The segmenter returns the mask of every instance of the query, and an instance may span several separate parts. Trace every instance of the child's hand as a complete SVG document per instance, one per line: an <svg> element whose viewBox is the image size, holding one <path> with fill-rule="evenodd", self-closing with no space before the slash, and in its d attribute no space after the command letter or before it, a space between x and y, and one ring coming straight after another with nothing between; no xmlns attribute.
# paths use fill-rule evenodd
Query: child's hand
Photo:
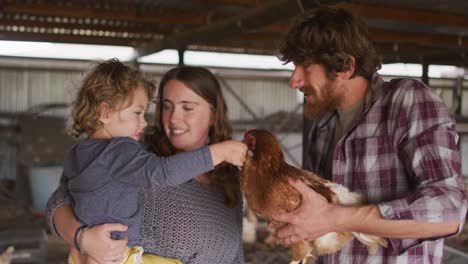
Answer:
<svg viewBox="0 0 468 264"><path fill-rule="evenodd" d="M210 145L211 155L212 153L213 165L215 166L224 161L225 161L236 166L242 166L246 159L247 147L244 143L237 141L232 140L228 140L222 142Z"/></svg>

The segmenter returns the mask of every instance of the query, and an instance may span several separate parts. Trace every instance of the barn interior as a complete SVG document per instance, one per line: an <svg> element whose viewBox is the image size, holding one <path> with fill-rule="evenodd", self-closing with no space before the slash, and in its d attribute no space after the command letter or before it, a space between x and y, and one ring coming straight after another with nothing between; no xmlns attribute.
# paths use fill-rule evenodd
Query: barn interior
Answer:
<svg viewBox="0 0 468 264"><path fill-rule="evenodd" d="M346 0L191 0L56 0L0 0L0 50L13 49L16 41L94 45L128 47L132 51L126 62L140 68L146 75L157 82L166 71L178 64L187 64L190 52L212 52L234 55L277 56L279 43L292 21L303 13L323 5L344 7L363 17L369 26L369 33L385 65L400 64L414 64L420 67L420 75L410 77L422 80L436 92L452 112L457 122L463 176L468 180L468 1L448 0ZM12 244L16 247L12 263L66 263L68 249L65 243L51 234L44 215L46 200L58 184L63 156L74 142L65 132L65 123L76 86L96 60L38 57L31 57L20 52L0 56L0 253ZM288 85L291 68L256 68L206 65L220 81L229 109L229 116L234 126L235 136L239 139L247 128L260 127L272 131L280 140L289 163L298 166L302 165L303 103ZM249 222L243 227L251 241L244 244L246 263L286 263L290 260L284 248L266 243L268 233L261 221L250 228ZM455 237L448 239L445 251L445 263L468 263L468 230ZM150 56L168 50L177 54L175 62L171 63L144 60ZM430 69L437 65L451 66L455 69L438 76L431 76ZM384 75L386 80L406 74ZM150 108L147 119L152 117Z"/></svg>

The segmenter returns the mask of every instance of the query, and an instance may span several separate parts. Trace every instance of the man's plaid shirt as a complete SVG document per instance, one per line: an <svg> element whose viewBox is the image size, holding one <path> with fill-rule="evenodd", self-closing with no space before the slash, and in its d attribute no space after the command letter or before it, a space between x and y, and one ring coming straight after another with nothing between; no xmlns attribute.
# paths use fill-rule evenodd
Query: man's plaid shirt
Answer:
<svg viewBox="0 0 468 264"><path fill-rule="evenodd" d="M467 207L459 152L457 146L458 136L455 130L455 123L450 112L437 95L421 82L409 79L396 79L385 83L379 75L375 74L372 79L361 115L337 144L333 150L329 147L333 140L333 133L336 120L336 113L327 113L319 120L306 122L306 128L304 150L304 168L324 176L327 151L333 151L333 165L332 180L364 195L368 203L377 204L382 216L387 219L397 220L410 219L419 221L434 222L457 220L464 224ZM391 239L388 248L380 248L375 255L368 255L366 247L357 240L351 242L337 254L329 255L323 258L324 263L442 263L443 239Z"/></svg>

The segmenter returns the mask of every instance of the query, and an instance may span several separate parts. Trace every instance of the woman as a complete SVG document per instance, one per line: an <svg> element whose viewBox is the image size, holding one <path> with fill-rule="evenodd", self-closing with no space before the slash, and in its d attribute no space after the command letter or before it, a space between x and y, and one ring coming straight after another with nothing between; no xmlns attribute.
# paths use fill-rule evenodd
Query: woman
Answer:
<svg viewBox="0 0 468 264"><path fill-rule="evenodd" d="M211 172L197 177L196 179L175 187L156 187L144 189L140 193L140 203L144 210L140 235L140 241L146 253L179 259L184 263L243 263L242 234L242 209L236 168L229 165L221 165ZM157 106L155 116L155 125L144 139L149 149L160 155L170 155L177 152L195 149L207 144L222 141L231 138L232 130L227 118L227 108L218 81L208 70L198 67L181 66L171 70L164 75L159 85ZM105 224L90 228L83 234L82 249L92 258L101 263L118 263L122 257L127 240L110 240L109 231L125 231L126 227L119 224ZM74 234L79 225L69 205L70 199L62 183L49 200L47 210L48 219L52 229L73 246Z"/></svg>

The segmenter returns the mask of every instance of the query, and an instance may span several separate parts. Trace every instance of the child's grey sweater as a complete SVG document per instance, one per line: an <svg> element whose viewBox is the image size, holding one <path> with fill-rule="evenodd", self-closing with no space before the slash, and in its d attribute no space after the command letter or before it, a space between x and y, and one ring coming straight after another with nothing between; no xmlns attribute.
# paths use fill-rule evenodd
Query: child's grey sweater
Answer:
<svg viewBox="0 0 468 264"><path fill-rule="evenodd" d="M159 157L147 151L136 140L126 137L107 139L91 139L81 141L74 146L65 157L63 165L63 177L67 183L72 199L73 210L79 221L89 226L106 223L119 223L129 226L125 235L118 232L112 232L112 238L118 239L126 235L128 239L128 246L138 245L139 234L141 222L142 210L139 205L139 191L142 187L159 186L163 187L178 185L208 171L213 169L211 154L207 146L194 151L184 152L168 157Z"/></svg>

